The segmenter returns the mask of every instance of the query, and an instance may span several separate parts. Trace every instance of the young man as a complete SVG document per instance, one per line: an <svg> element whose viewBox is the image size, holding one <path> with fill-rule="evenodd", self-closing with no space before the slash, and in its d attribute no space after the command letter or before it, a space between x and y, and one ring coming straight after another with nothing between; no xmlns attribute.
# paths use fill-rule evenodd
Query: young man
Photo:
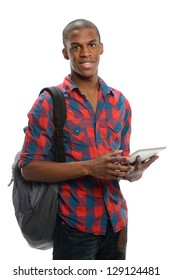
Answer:
<svg viewBox="0 0 173 280"><path fill-rule="evenodd" d="M131 109L128 101L122 93L108 86L98 75L98 68L100 57L103 53L103 45L100 40L100 35L96 26L90 21L79 19L68 24L63 31L63 38L64 48L62 52L65 59L70 61L71 72L59 86L64 93L67 109L67 118L64 128L64 143L66 159L65 163L52 162L56 148L53 143L55 129L53 119L53 109L51 96L46 91L37 99L28 115L29 123L25 138L20 164L24 178L30 180L49 182L57 182L59 189L59 206L57 224L54 237L53 259L81 259L89 260L100 259L125 259L127 222L127 207L118 183L122 179L133 181L138 180L146 168L150 166L158 157L152 157L149 161L142 163L139 157L133 167L129 163L129 144L131 124Z"/></svg>

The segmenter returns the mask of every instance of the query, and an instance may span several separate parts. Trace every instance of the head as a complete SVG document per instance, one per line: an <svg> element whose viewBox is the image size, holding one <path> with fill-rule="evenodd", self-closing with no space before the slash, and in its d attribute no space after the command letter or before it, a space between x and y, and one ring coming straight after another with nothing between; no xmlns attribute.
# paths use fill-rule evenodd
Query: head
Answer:
<svg viewBox="0 0 173 280"><path fill-rule="evenodd" d="M83 19L79 19L75 20L71 22L64 28L63 32L62 36L63 34L63 42L65 49L66 47L66 41L68 40L68 36L70 32L76 29L77 30L79 30L83 28L87 28L94 29L97 33L99 41L100 42L101 40L99 31L96 25L90 21Z"/></svg>
<svg viewBox="0 0 173 280"><path fill-rule="evenodd" d="M98 29L95 24L87 20L83 19L78 19L71 22L64 28L63 33L63 41L64 47L62 51L65 59L70 60L71 71L71 75L78 75L84 78L90 77L97 74L98 70L98 65L100 60L100 56L103 52L103 44L101 43L100 34Z"/></svg>

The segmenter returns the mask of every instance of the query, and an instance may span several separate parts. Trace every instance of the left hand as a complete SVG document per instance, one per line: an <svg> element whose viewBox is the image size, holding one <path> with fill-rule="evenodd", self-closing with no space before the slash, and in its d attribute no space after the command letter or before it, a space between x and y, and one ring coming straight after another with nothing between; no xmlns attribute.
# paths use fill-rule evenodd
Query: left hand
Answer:
<svg viewBox="0 0 173 280"><path fill-rule="evenodd" d="M149 159L149 160L142 162L141 163L141 159L140 156L137 156L135 163L133 166L134 166L134 170L129 174L128 174L122 178L125 179L131 182L133 182L139 180L142 176L143 172L156 160L160 157L158 156L154 156Z"/></svg>

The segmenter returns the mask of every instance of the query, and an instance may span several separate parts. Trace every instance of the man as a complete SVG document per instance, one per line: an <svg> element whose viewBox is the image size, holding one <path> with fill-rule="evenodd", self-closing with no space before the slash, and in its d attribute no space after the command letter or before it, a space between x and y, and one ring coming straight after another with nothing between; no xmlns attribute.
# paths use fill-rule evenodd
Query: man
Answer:
<svg viewBox="0 0 173 280"><path fill-rule="evenodd" d="M62 52L65 59L70 61L71 74L64 79L63 84L59 85L64 94L67 108L67 118L64 128L64 143L66 159L65 163L52 162L56 148L53 143L55 129L53 121L53 109L51 96L45 91L36 101L28 115L29 122L20 162L24 179L48 182L56 182L59 187L59 206L57 224L54 237L53 259L86 259L125 259L127 222L127 207L118 183L122 179L133 181L138 180L142 174L158 157L152 157L149 161L142 163L139 157L133 166L129 164L129 144L131 124L131 109L128 101L122 93L108 86L98 75L98 68L100 57L103 53L103 45L100 40L100 35L96 26L90 21L79 19L68 24L63 31L63 38L64 48Z"/></svg>

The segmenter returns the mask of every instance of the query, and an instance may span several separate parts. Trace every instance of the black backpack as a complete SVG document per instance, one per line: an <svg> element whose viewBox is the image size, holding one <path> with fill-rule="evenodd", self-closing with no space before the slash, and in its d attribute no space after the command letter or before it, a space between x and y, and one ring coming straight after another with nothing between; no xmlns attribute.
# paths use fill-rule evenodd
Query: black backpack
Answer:
<svg viewBox="0 0 173 280"><path fill-rule="evenodd" d="M26 181L23 177L20 169L18 166L20 155L19 151L16 155L12 168L13 174L12 179L9 185L13 182L13 186L12 199L15 211L15 215L20 228L23 235L31 247L39 249L48 249L52 247L53 236L54 230L56 223L58 207L58 191L57 184L52 184L41 182L36 182ZM49 87L41 90L40 94L45 91L48 91L51 95L53 100L54 114L54 121L56 129L56 135L55 139L56 143L56 150L55 161L60 162L64 162L65 158L63 140L63 129L64 123L66 119L66 106L64 96L60 89L57 87Z"/></svg>

